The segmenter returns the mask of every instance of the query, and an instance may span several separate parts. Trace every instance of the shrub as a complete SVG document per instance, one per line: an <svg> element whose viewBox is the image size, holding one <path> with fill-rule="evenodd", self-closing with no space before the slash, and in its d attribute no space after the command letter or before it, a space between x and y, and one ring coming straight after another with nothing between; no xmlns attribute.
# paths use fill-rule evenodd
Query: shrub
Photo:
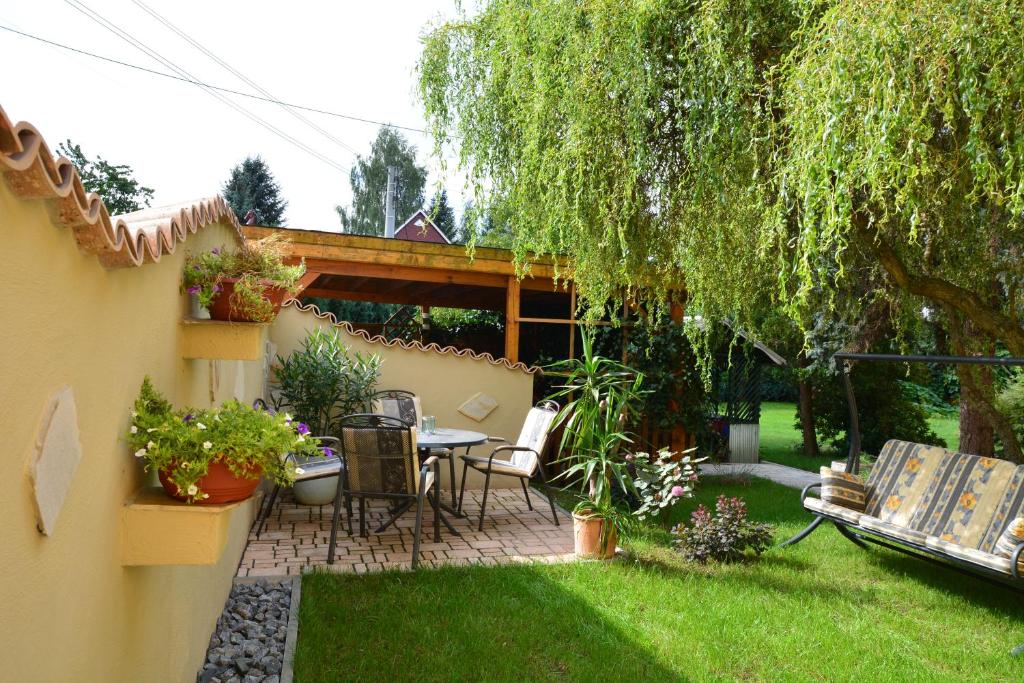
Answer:
<svg viewBox="0 0 1024 683"><path fill-rule="evenodd" d="M381 358L375 354L364 356L357 352L351 355L342 342L338 331L315 329L303 340L302 348L293 352L288 358L278 357L278 364L273 370L276 386L276 408L292 410L298 419L309 424L317 435L331 435L338 419L344 415L366 411L374 388L380 377Z"/></svg>
<svg viewBox="0 0 1024 683"><path fill-rule="evenodd" d="M221 462L236 476L250 476L261 473L279 484L288 485L294 480L295 464L281 458L289 452L305 458L313 458L323 455L314 438L307 438L308 427L286 414L272 414L231 400L220 407L202 410L174 410L171 404L155 389L147 376L134 405L131 424L126 438L136 457L145 460L147 472L150 468L165 472L169 479L190 502L208 497L198 484L207 473L211 462Z"/></svg>
<svg viewBox="0 0 1024 683"><path fill-rule="evenodd" d="M757 556L771 546L773 527L769 524L747 521L747 510L744 501L736 497L728 498L721 494L716 501L716 514L712 514L705 506L701 505L691 514L691 525L679 524L671 530L676 539L673 543L686 560L703 564L711 560L725 562L741 560L750 552Z"/></svg>
<svg viewBox="0 0 1024 683"><path fill-rule="evenodd" d="M664 449L653 455L646 453L626 454L626 460L634 465L636 472L634 485L641 505L633 513L641 520L649 516L657 516L661 511L682 499L691 497L694 483L698 479L696 464L705 459L694 459L690 456L698 449L692 448L678 454Z"/></svg>

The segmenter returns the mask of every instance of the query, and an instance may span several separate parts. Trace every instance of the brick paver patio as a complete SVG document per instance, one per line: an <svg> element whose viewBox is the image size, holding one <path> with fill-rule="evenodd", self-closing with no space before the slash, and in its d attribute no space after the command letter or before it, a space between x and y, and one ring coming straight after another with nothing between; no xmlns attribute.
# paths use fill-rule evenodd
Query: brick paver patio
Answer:
<svg viewBox="0 0 1024 683"><path fill-rule="evenodd" d="M386 501L367 501L367 538L358 537L358 504L354 502L353 536L348 536L344 515L339 526L335 563L327 566L327 554L330 534L332 506L299 506L289 493L284 493L272 512L259 540L253 530L238 569L238 576L296 575L315 567L322 567L334 571L362 573L394 568L410 568L415 514L409 510L381 535L373 532L387 518ZM454 536L442 525L440 543L433 542L432 517L429 507L424 510L424 532L421 538L421 567L445 565L488 564L531 561L556 562L574 559L572 518L559 508L560 527L554 525L546 498L537 491L530 489L535 510L529 511L520 490L499 489L489 492L483 531L476 531L482 491L466 491L464 505L465 518L448 517L462 537ZM442 501L451 495L442 491Z"/></svg>

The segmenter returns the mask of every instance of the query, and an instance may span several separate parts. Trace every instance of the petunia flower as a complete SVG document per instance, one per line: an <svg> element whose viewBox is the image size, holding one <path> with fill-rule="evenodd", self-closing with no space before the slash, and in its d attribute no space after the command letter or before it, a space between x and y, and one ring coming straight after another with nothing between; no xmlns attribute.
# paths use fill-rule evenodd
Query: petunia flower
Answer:
<svg viewBox="0 0 1024 683"><path fill-rule="evenodd" d="M186 414L182 419L183 422L187 423L193 420L194 418L195 417L191 414Z"/></svg>
<svg viewBox="0 0 1024 683"><path fill-rule="evenodd" d="M145 448L141 448L134 453L135 458L141 458L145 456L147 452Z"/></svg>
<svg viewBox="0 0 1024 683"><path fill-rule="evenodd" d="M333 457L334 453L333 449L325 446L320 449L323 453L325 457Z"/></svg>
<svg viewBox="0 0 1024 683"><path fill-rule="evenodd" d="M197 422L196 425L197 429L202 430L203 430L207 429L206 425L200 422Z"/></svg>
<svg viewBox="0 0 1024 683"><path fill-rule="evenodd" d="M297 437L296 441L297 443L301 443L305 441L305 437L301 434Z"/></svg>
<svg viewBox="0 0 1024 683"><path fill-rule="evenodd" d="M198 487L194 484L193 484L188 487L187 492L189 496L196 496L198 493Z"/></svg>
<svg viewBox="0 0 1024 683"><path fill-rule="evenodd" d="M295 474L297 475L301 475L305 473L305 470L299 467L295 467Z"/></svg>
<svg viewBox="0 0 1024 683"><path fill-rule="evenodd" d="M213 445L211 441L204 441L202 445L204 449L208 450L213 447L211 446Z"/></svg>
<svg viewBox="0 0 1024 683"><path fill-rule="evenodd" d="M300 422L296 428L296 431L301 435L306 435L310 433L309 426L304 423Z"/></svg>
<svg viewBox="0 0 1024 683"><path fill-rule="evenodd" d="M155 448L156 444L152 441L149 441L146 446L147 449L151 449Z"/></svg>
<svg viewBox="0 0 1024 683"><path fill-rule="evenodd" d="M138 433L138 429L137 426L133 425L130 428L130 433L132 434L136 434Z"/></svg>
<svg viewBox="0 0 1024 683"><path fill-rule="evenodd" d="M186 289L189 294L195 294L199 293L200 289L199 285L194 285Z"/></svg>

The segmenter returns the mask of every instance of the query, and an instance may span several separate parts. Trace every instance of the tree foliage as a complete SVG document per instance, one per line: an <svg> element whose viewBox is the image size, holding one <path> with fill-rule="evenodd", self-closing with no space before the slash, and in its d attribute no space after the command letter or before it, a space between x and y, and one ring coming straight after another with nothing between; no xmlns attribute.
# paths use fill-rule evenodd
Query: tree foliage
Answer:
<svg viewBox="0 0 1024 683"><path fill-rule="evenodd" d="M510 213L520 259L531 249L568 254L579 292L594 305L615 296L617 287L648 288L643 296L663 296L667 286L685 285L691 307L708 316L729 316L751 329L768 292L807 331L823 316L855 321L881 298L890 315L916 314L926 302L954 328L965 319L1018 354L1024 354L1024 330L1018 320L1024 209L1024 60L1020 59L1024 6L1014 0L899 0L875 4L858 0L636 1L491 0L478 13L439 25L428 35L419 69L425 108L440 147L453 144L477 189L477 203L501 195Z"/></svg>
<svg viewBox="0 0 1024 683"><path fill-rule="evenodd" d="M456 220L454 211L449 203L446 189L441 189L435 196L427 212L428 216L449 240L454 243L460 241L460 237L458 224Z"/></svg>
<svg viewBox="0 0 1024 683"><path fill-rule="evenodd" d="M230 176L223 189L225 199L236 215L240 222L245 223L247 214L250 210L254 212L256 225L276 227L284 223L284 212L288 204L281 196L281 190L266 163L258 156L247 158L231 170Z"/></svg>
<svg viewBox="0 0 1024 683"><path fill-rule="evenodd" d="M397 167L395 203L395 210L399 223L423 206L427 171L425 167L418 165L416 158L416 148L397 130L386 126L381 128L368 156L358 158L350 173L350 182L353 195L352 204L348 210L340 206L336 207L345 233L382 236L384 232L386 190L389 165Z"/></svg>
<svg viewBox="0 0 1024 683"><path fill-rule="evenodd" d="M98 156L93 160L86 156L80 146L67 140L58 145L58 153L68 158L76 167L84 187L87 191L97 193L103 200L110 215L119 215L134 212L150 206L154 190L141 185L134 177L134 172L130 166L123 164L113 164Z"/></svg>

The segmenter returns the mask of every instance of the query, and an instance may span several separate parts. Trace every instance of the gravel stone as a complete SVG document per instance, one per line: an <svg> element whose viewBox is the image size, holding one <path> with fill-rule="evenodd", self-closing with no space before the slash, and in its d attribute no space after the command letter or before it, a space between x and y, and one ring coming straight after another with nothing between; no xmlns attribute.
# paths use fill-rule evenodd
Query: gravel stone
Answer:
<svg viewBox="0 0 1024 683"><path fill-rule="evenodd" d="M291 583L287 581L282 583L261 580L255 583L239 583L234 585L212 635L203 668L197 675L197 683L280 683L291 597Z"/></svg>

